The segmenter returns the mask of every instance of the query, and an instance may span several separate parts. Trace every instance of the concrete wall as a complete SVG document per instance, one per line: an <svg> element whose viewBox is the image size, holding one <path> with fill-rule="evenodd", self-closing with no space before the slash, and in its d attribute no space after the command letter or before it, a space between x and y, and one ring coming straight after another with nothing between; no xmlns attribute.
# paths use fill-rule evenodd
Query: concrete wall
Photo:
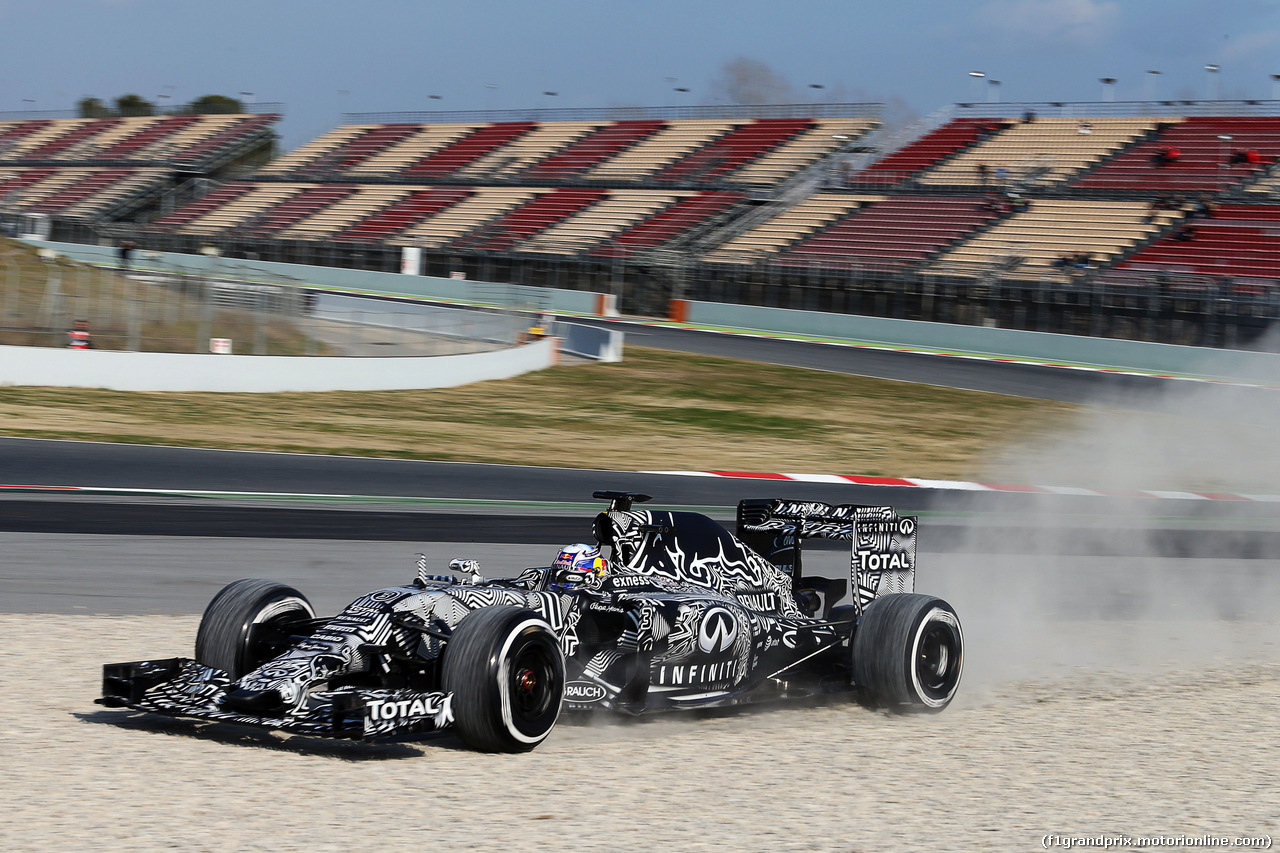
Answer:
<svg viewBox="0 0 1280 853"><path fill-rule="evenodd" d="M1252 382L1280 382L1280 358L1278 354L1202 348L1143 342L850 315L691 301L680 307L687 323L836 338L855 341L1081 364L1151 372L1202 376Z"/></svg>
<svg viewBox="0 0 1280 853"><path fill-rule="evenodd" d="M451 356L368 358L256 356L150 353L0 346L0 385L83 387L128 391L286 392L418 389L450 387L488 380L509 378L556 364L557 342L550 338L523 346L489 352Z"/></svg>

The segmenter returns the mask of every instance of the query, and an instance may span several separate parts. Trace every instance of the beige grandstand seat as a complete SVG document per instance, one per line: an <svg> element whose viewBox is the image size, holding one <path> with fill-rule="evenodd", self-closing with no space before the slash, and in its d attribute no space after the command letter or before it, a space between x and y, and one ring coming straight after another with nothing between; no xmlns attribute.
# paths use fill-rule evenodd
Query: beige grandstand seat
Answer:
<svg viewBox="0 0 1280 853"><path fill-rule="evenodd" d="M245 119L243 115L207 115L201 117L173 133L163 136L136 152L134 156L140 159L162 159L175 157L184 149L195 145Z"/></svg>
<svg viewBox="0 0 1280 853"><path fill-rule="evenodd" d="M149 168L135 170L128 176L96 191L90 197L64 208L57 214L61 217L90 217L122 200L162 185L169 173L162 169Z"/></svg>
<svg viewBox="0 0 1280 853"><path fill-rule="evenodd" d="M550 190L545 189L502 187L480 187L474 189L473 195L458 202L400 233L396 240L412 241L408 244L426 247L439 247L509 212L518 206Z"/></svg>
<svg viewBox="0 0 1280 853"><path fill-rule="evenodd" d="M661 169L728 132L741 123L710 120L681 120L668 122L667 128L648 137L607 160L583 176L589 180L639 181L650 177Z"/></svg>
<svg viewBox="0 0 1280 853"><path fill-rule="evenodd" d="M317 213L274 235L276 238L302 240L318 240L327 238L365 219L410 194L414 188L407 186L372 185L359 187L355 192Z"/></svg>
<svg viewBox="0 0 1280 853"><path fill-rule="evenodd" d="M258 173L265 175L285 174L296 171L368 130L379 125L347 125L336 128L288 153L261 168Z"/></svg>
<svg viewBox="0 0 1280 853"><path fill-rule="evenodd" d="M456 176L468 180L493 180L511 176L600 127L600 122L542 122L538 127L491 152L457 171Z"/></svg>
<svg viewBox="0 0 1280 853"><path fill-rule="evenodd" d="M922 175L919 182L926 185L975 185L979 183L978 165L987 165L990 180L994 180L997 168L1009 169L1010 181L1041 185L1049 185L1069 179L1154 130L1158 123L1175 119L1121 117L1045 118L1014 125L965 151ZM1081 125L1088 125L1089 133L1080 133Z"/></svg>
<svg viewBox="0 0 1280 853"><path fill-rule="evenodd" d="M552 226L517 246L518 251L558 254L576 254L593 248L673 203L682 197L694 194L689 192L669 193L658 191L632 190L612 190L607 197L588 208Z"/></svg>
<svg viewBox="0 0 1280 853"><path fill-rule="evenodd" d="M22 189L16 204L21 205L32 205L49 197L72 184L84 179L95 171L90 168L63 168L59 167L57 172L42 180L36 182Z"/></svg>
<svg viewBox="0 0 1280 853"><path fill-rule="evenodd" d="M818 121L818 126L801 134L727 176L725 180L733 183L770 185L782 182L821 159L836 152L851 139L859 138L878 125L878 121L873 119L825 119Z"/></svg>
<svg viewBox="0 0 1280 853"><path fill-rule="evenodd" d="M393 144L364 161L346 170L344 174L351 177L388 176L393 177L405 168L486 125L449 123L424 125L413 135Z"/></svg>
<svg viewBox="0 0 1280 853"><path fill-rule="evenodd" d="M830 193L818 193L741 234L704 256L704 260L719 263L749 264L769 256L824 227L865 204L883 199L883 196L849 195Z"/></svg>
<svg viewBox="0 0 1280 853"><path fill-rule="evenodd" d="M6 160L20 160L28 153L94 120L95 119L66 119L48 121L46 127L42 127L16 141L3 152Z"/></svg>
<svg viewBox="0 0 1280 853"><path fill-rule="evenodd" d="M289 183L265 183L256 185L244 194L178 228L176 232L186 234L212 234L239 226L256 216L285 201L312 185Z"/></svg>
<svg viewBox="0 0 1280 853"><path fill-rule="evenodd" d="M1148 202L1065 200L1042 199L1031 202L1028 208L947 252L934 261L933 266L983 270L1017 259L1021 261L1011 276L1066 281L1067 273L1053 267L1053 262L1066 254L1089 253L1096 263L1107 263L1127 252L1182 214L1165 210L1152 211Z"/></svg>
<svg viewBox="0 0 1280 853"><path fill-rule="evenodd" d="M159 116L125 118L103 131L81 140L54 154L50 160L93 160L96 154L116 143L146 129L149 126L164 119Z"/></svg>

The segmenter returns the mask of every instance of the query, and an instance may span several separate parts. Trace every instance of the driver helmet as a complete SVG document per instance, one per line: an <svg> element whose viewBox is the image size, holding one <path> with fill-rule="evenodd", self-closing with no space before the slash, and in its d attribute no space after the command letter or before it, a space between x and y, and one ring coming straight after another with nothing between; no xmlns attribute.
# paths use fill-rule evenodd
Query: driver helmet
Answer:
<svg viewBox="0 0 1280 853"><path fill-rule="evenodd" d="M602 583L608 571L608 563L597 546L578 543L565 546L558 554L552 566L558 583L596 587Z"/></svg>

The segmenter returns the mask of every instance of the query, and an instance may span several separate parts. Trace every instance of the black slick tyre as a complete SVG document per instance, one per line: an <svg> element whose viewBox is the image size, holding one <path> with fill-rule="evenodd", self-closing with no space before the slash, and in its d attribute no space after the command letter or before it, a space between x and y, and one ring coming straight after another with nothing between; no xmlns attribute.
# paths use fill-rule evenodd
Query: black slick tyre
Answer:
<svg viewBox="0 0 1280 853"><path fill-rule="evenodd" d="M868 605L855 632L853 644L853 662L854 682L866 704L896 710L938 712L950 703L958 687L963 665L963 635L959 620L953 608L942 599L921 594L887 594L879 597Z"/></svg>
<svg viewBox="0 0 1280 853"><path fill-rule="evenodd" d="M272 658L279 639L291 633L289 626L315 618L315 613L309 601L294 588L272 581L257 579L242 579L230 583L217 593L206 608L198 629L195 646L195 658L199 663L225 671L235 680Z"/></svg>
<svg viewBox="0 0 1280 853"><path fill-rule="evenodd" d="M442 669L443 691L452 694L451 706L455 732L468 747L485 752L525 752L533 749L547 737L559 717L565 682L565 661L554 630L535 611L515 606L492 606L475 610L464 617L454 629L444 651Z"/></svg>

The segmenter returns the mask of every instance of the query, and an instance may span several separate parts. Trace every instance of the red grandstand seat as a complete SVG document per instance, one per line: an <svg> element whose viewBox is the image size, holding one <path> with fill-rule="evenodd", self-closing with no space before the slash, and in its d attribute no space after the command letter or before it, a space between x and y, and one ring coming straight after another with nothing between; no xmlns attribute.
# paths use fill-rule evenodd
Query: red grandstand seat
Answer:
<svg viewBox="0 0 1280 853"><path fill-rule="evenodd" d="M443 178L475 161L496 149L524 135L537 126L535 122L503 122L480 128L430 154L403 170L402 175L407 178L419 179L430 178Z"/></svg>
<svg viewBox="0 0 1280 853"><path fill-rule="evenodd" d="M473 190L463 187L432 187L413 192L390 206L339 233L334 240L367 243L376 243L394 234L398 233L472 195Z"/></svg>
<svg viewBox="0 0 1280 853"><path fill-rule="evenodd" d="M911 175L932 167L969 147L989 133L998 131L1002 125L1000 119L986 118L959 118L949 122L875 162L867 169L852 177L851 183L870 183L880 185L893 185L901 182Z"/></svg>
<svg viewBox="0 0 1280 853"><path fill-rule="evenodd" d="M1241 183L1256 174L1257 170L1280 160L1280 117L1191 117L1184 121L1166 126L1158 135L1133 146L1075 181L1073 188L1100 191L1127 191L1185 193L1216 193ZM1260 163L1234 165L1229 162L1234 152L1247 149L1256 150L1260 156ZM1156 156L1165 149L1176 149L1181 153L1175 162L1157 166Z"/></svg>
<svg viewBox="0 0 1280 853"><path fill-rule="evenodd" d="M95 155L95 159L110 160L120 160L127 159L129 155L181 130L197 120L198 115L167 117L109 146Z"/></svg>
<svg viewBox="0 0 1280 853"><path fill-rule="evenodd" d="M1178 240L1171 234L1144 248L1116 267L1120 270L1171 270L1215 277L1262 277L1272 279L1280 278L1280 207L1272 205L1221 205L1215 211L1213 218L1189 220L1195 227L1195 237L1189 241Z"/></svg>
<svg viewBox="0 0 1280 853"><path fill-rule="evenodd" d="M256 186L248 182L237 182L221 186L203 197L177 209L166 215L153 221L152 226L162 229L175 228L188 223L240 197Z"/></svg>
<svg viewBox="0 0 1280 853"><path fill-rule="evenodd" d="M712 182L738 169L805 131L814 128L817 123L807 119L762 119L741 125L709 142L661 170L653 179L659 181L686 182Z"/></svg>
<svg viewBox="0 0 1280 853"><path fill-rule="evenodd" d="M119 118L103 118L93 120L77 126L67 132L48 141L34 149L23 154L22 159L28 161L50 160L60 152L83 140L87 139L109 129L119 122Z"/></svg>
<svg viewBox="0 0 1280 853"><path fill-rule="evenodd" d="M522 181L531 182L569 180L577 178L609 158L666 127L666 122L647 120L643 121L619 121L584 136L557 152L528 168L521 177Z"/></svg>
<svg viewBox="0 0 1280 853"><path fill-rule="evenodd" d="M600 189L558 189L538 196L515 209L458 238L452 245L473 250L487 250L498 251L510 249L518 242L527 239L570 216L594 204L608 195L608 191Z"/></svg>
<svg viewBox="0 0 1280 853"><path fill-rule="evenodd" d="M660 246L696 227L704 225L743 201L746 195L738 192L708 191L686 196L613 237L610 242L592 251L590 255L606 257L629 257L644 250Z"/></svg>
<svg viewBox="0 0 1280 853"><path fill-rule="evenodd" d="M916 262L927 259L998 216L996 212L984 209L983 199L969 196L897 196L869 203L784 251L781 257L783 263L801 265L820 260L826 263L863 263L867 261Z"/></svg>
<svg viewBox="0 0 1280 853"><path fill-rule="evenodd" d="M98 192L120 181L133 176L134 170L119 168L107 168L96 170L77 181L30 205L28 209L37 212L54 213L86 199Z"/></svg>
<svg viewBox="0 0 1280 853"><path fill-rule="evenodd" d="M257 234L264 235L287 228L313 215L343 199L358 189L356 185L342 184L319 184L308 188L260 214L241 226L250 229Z"/></svg>

